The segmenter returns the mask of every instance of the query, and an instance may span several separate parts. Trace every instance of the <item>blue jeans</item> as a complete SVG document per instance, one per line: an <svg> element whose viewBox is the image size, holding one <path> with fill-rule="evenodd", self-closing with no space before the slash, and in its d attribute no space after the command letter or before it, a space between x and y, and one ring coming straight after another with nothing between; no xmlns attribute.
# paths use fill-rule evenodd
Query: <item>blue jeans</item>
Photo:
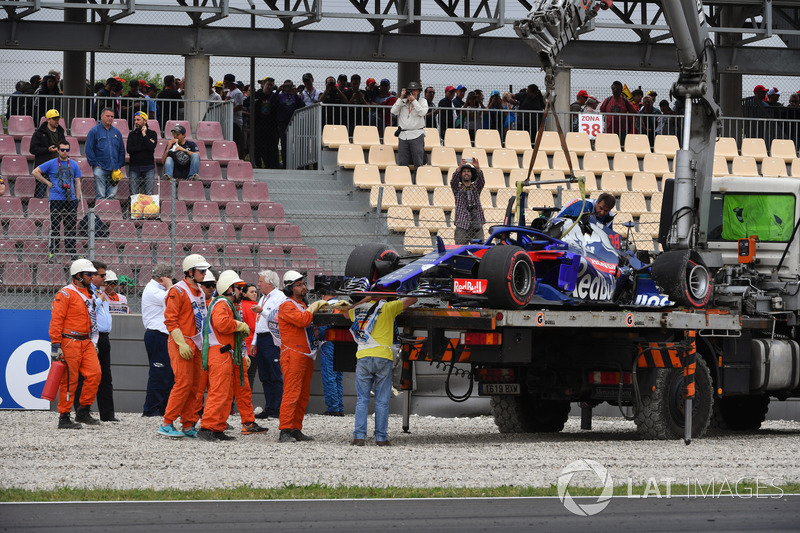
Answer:
<svg viewBox="0 0 800 533"><path fill-rule="evenodd" d="M198 174L200 166L200 155L196 151L191 154L188 173L185 177L182 174L182 170L179 166L179 171L184 179ZM165 161L164 166L164 173L166 176L175 177L174 173L175 169L175 162L172 157L168 156Z"/></svg>
<svg viewBox="0 0 800 533"><path fill-rule="evenodd" d="M283 392L283 376L280 364L280 348L274 345L271 334L265 335L258 335L256 339L256 353L258 374L263 388L265 399L265 405L264 410L268 416L277 418L279 416Z"/></svg>
<svg viewBox="0 0 800 533"><path fill-rule="evenodd" d="M95 199L113 199L116 195L118 187L118 184L112 184L111 181L112 170L106 170L98 166L93 168L93 174L95 181Z"/></svg>
<svg viewBox="0 0 800 533"><path fill-rule="evenodd" d="M155 172L155 168L145 171L141 171L130 169L128 173L130 192L131 195L140 194L152 195L154 190Z"/></svg>
<svg viewBox="0 0 800 533"><path fill-rule="evenodd" d="M143 407L143 416L163 416L170 393L174 383L174 377L168 352L168 335L154 330L146 330L144 337L145 346L149 362L149 374L145 401Z"/></svg>
<svg viewBox="0 0 800 533"><path fill-rule="evenodd" d="M376 357L364 357L357 360L356 375L356 381L357 401L355 413L355 420L354 439L366 439L368 411L370 397L370 393L374 383L375 395L375 435L376 441L385 441L389 439L387 435L389 412L389 402L391 394L393 361L388 359Z"/></svg>
<svg viewBox="0 0 800 533"><path fill-rule="evenodd" d="M334 348L332 342L324 342L320 348L320 369L326 406L328 412L344 412L343 399L343 373L334 371Z"/></svg>

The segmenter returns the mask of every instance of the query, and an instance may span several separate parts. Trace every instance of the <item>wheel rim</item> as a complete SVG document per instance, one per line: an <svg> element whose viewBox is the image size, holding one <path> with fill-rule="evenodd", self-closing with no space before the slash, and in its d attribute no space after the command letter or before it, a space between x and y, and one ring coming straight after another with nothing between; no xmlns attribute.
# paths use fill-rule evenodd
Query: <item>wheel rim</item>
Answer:
<svg viewBox="0 0 800 533"><path fill-rule="evenodd" d="M695 264L690 266L690 268L687 274L687 282L688 288L694 299L702 300L708 292L710 283L708 271L703 265Z"/></svg>
<svg viewBox="0 0 800 533"><path fill-rule="evenodd" d="M512 276L512 286L515 292L520 295L526 295L532 290L533 276L531 265L525 261L517 261L513 267Z"/></svg>

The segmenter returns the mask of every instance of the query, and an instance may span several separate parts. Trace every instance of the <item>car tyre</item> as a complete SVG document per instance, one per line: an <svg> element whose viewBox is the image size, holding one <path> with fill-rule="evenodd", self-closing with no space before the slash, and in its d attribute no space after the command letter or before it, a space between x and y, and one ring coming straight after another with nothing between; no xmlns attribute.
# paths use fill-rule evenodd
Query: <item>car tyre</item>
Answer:
<svg viewBox="0 0 800 533"><path fill-rule="evenodd" d="M669 297L673 301L678 305L695 308L702 308L707 305L712 291L711 276L700 255L693 251L672 251L663 253L655 259L652 269L652 277Z"/></svg>
<svg viewBox="0 0 800 533"><path fill-rule="evenodd" d="M521 309L527 306L534 293L536 280L535 268L527 252L520 247L501 245L488 249L481 259L478 269L478 279L487 279L487 288L486 292L489 307L505 309Z"/></svg>
<svg viewBox="0 0 800 533"><path fill-rule="evenodd" d="M398 268L397 261L399 257L396 251L386 244L380 243L366 243L355 248L350 254L345 266L344 275L350 277L366 278L373 284L378 278L391 272Z"/></svg>

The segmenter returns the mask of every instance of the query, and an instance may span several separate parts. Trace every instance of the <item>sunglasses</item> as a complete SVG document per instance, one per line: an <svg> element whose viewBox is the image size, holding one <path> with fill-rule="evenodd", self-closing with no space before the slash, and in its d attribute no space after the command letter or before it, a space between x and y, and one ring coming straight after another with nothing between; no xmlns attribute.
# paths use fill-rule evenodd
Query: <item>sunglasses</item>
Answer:
<svg viewBox="0 0 800 533"><path fill-rule="evenodd" d="M199 268L195 268L196 271L200 273L204 273L208 270L204 268L203 269Z"/></svg>
<svg viewBox="0 0 800 533"><path fill-rule="evenodd" d="M133 115L136 117L137 116L141 116L144 114L141 112L137 112Z"/></svg>
<svg viewBox="0 0 800 533"><path fill-rule="evenodd" d="M110 282L106 282L105 285L108 286L116 286L119 284L116 282L112 281Z"/></svg>
<svg viewBox="0 0 800 533"><path fill-rule="evenodd" d="M210 282L205 282L201 284L201 285L206 288L216 288L216 283Z"/></svg>
<svg viewBox="0 0 800 533"><path fill-rule="evenodd" d="M96 275L102 278L105 278L107 274L103 273L105 274L99 274L96 273L92 275Z"/></svg>
<svg viewBox="0 0 800 533"><path fill-rule="evenodd" d="M70 148L65 148L67 149L61 148L59 148L59 151L64 152L70 152Z"/></svg>

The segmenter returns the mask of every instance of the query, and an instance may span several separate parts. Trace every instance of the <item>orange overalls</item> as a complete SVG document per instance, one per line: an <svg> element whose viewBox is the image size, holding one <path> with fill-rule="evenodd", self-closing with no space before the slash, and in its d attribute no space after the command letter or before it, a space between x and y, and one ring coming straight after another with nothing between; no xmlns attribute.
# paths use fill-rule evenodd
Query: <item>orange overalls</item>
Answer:
<svg viewBox="0 0 800 533"><path fill-rule="evenodd" d="M170 335L168 343L168 351L175 380L164 414L163 424L170 425L180 416L183 429L193 427L198 419L198 412L202 404L197 401L197 391L201 388L202 370L202 351L191 338L198 333L195 317L195 309L189 296L186 292L187 288L195 298L203 298L201 290L182 282L171 287L166 298L165 317L164 323L170 333L175 329L180 329L184 336L186 342L193 351L193 357L188 361L181 357L177 345Z"/></svg>
<svg viewBox="0 0 800 533"><path fill-rule="evenodd" d="M313 321L313 315L306 310L305 304L297 302L291 298L280 304L278 315L278 324L281 342L281 350L280 363L283 376L284 387L279 416L280 420L279 429L293 429L302 430L303 420L310 394L310 387L313 371L313 356L315 352L310 344L306 329Z"/></svg>
<svg viewBox="0 0 800 533"><path fill-rule="evenodd" d="M81 406L89 406L94 402L101 378L101 370L95 346L91 338L91 320L86 302L68 286L63 288L56 294L52 308L52 316L49 329L50 343L60 343L68 370L61 379L58 396L58 410L60 414L70 413L74 400L68 394L75 391L80 373L85 377L79 402ZM92 301L92 297L87 289L72 285L86 298Z"/></svg>
<svg viewBox="0 0 800 533"><path fill-rule="evenodd" d="M211 343L208 349L208 392L201 422L201 428L220 433L226 429L234 392L234 385L232 381L235 371L233 360L233 349L237 322L231 309L222 298L215 302L211 308L209 340ZM221 348L227 345L231 347L228 351L222 353ZM214 339L218 344L214 345Z"/></svg>

